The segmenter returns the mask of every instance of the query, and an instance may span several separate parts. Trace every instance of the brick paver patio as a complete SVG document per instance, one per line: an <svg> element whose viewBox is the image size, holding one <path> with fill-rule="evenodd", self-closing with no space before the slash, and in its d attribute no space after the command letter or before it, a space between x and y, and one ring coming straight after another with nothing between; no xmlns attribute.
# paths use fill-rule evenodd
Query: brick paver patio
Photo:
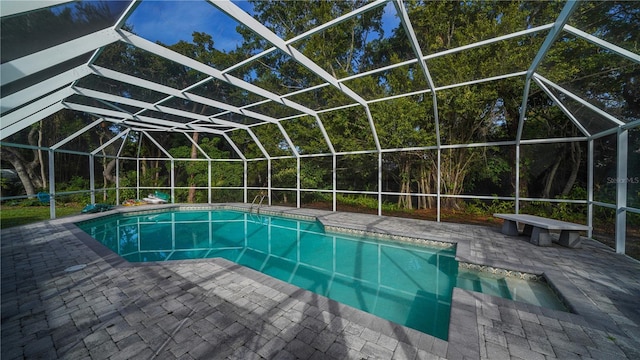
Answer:
<svg viewBox="0 0 640 360"><path fill-rule="evenodd" d="M129 264L83 234L71 223L96 215L83 215L1 230L2 269L1 358L5 360L26 358L103 359L374 359L640 359L640 263L616 253L594 241L584 240L582 248L536 247L519 238L502 235L498 226L474 226L270 206L267 211L315 216L327 226L458 243L457 258L461 261L511 270L544 274L561 293L575 313L551 310L459 289L454 289L448 342L376 317L222 259L197 260L144 264Z"/></svg>

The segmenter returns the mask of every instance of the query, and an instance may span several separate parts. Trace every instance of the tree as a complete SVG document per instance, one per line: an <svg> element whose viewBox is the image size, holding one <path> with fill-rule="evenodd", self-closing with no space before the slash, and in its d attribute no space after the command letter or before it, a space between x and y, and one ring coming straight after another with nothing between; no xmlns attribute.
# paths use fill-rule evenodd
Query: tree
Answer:
<svg viewBox="0 0 640 360"><path fill-rule="evenodd" d="M558 5L544 2L534 4L518 2L487 1L483 2L408 2L408 13L424 54L429 54L461 46L537 25L540 21L553 20L553 14ZM495 81L488 84L474 85L439 91L437 95L441 143L446 144L463 144L485 142L493 140L514 139L519 117L519 109L523 86L520 81ZM436 86L443 86L527 69L545 36L535 35L489 45L429 60L427 64ZM484 160L487 148L443 149L441 171L442 193L457 195L474 185L469 180L479 178L472 174ZM402 29L396 29L390 41L399 44L406 43L406 38ZM459 201L453 197L444 202L444 207L459 207ZM396 93L406 87L406 83L391 83L399 88ZM434 158L426 160L427 168L433 168ZM393 45L383 48L401 48ZM406 179L407 175L400 176Z"/></svg>

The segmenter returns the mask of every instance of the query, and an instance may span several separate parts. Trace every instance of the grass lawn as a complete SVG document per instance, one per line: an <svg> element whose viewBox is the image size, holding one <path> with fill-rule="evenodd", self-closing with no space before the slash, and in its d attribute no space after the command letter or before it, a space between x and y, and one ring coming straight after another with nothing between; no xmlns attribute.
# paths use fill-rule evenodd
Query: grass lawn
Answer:
<svg viewBox="0 0 640 360"><path fill-rule="evenodd" d="M14 206L0 205L0 228L5 228L27 224L50 219L50 210L49 206ZM56 217L62 217L70 215L79 214L84 206L79 204L72 204L56 205Z"/></svg>

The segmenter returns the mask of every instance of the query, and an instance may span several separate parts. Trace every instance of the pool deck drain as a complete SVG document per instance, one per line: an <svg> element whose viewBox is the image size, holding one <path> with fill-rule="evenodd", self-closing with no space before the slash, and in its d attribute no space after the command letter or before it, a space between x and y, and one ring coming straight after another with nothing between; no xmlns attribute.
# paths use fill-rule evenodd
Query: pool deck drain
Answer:
<svg viewBox="0 0 640 360"><path fill-rule="evenodd" d="M1 359L40 358L147 359L332 359L640 359L640 263L592 241L583 240L583 248L537 247L521 239L501 234L499 226L476 226L283 207L263 207L263 211L288 215L317 217L324 225L390 235L457 243L457 256L460 261L490 267L544 275L561 294L575 313L556 311L459 289L454 289L448 342L408 328L400 326L222 259L180 261L149 264L129 264L84 235L71 223L97 216L87 214L1 230ZM249 208L241 204L228 204L236 208ZM161 206L140 207L158 210Z"/></svg>

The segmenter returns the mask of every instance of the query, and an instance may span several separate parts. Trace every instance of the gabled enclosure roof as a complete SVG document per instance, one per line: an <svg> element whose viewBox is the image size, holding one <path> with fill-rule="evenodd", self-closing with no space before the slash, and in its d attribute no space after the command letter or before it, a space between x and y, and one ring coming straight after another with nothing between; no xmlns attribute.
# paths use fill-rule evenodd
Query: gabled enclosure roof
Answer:
<svg viewBox="0 0 640 360"><path fill-rule="evenodd" d="M314 119L330 153L337 152L324 128L320 114L348 108L360 108L368 124L377 150L382 149L369 105L382 101L418 95L433 98L432 112L438 132L438 93L456 87L514 78L524 79L518 130L515 140L519 142L526 119L527 100L530 84L534 84L556 103L586 138L616 132L619 127L637 127L640 116L617 111L625 105L621 98L596 99L582 89L573 89L546 76L545 66L554 66L555 59L546 59L551 48L568 38L578 38L591 44L595 52L620 58L620 72L637 73L640 60L637 49L625 49L609 41L605 32L589 33L579 27L578 15L586 11L611 11L611 7L586 6L588 2L570 1L560 7L554 21L529 26L514 32L488 36L479 34L460 46L427 53L418 31L426 31L424 26L416 27L406 7L419 5L412 2L379 0L370 2L325 22L283 38L255 18L248 3L222 0L176 2L183 13L162 12L163 2L131 1L98 2L36 1L2 1L1 130L2 141L64 108L90 114L97 120L83 130L101 122L110 122L130 131L202 132L220 135L235 147L229 136L232 131L243 130L248 132L267 158L268 153L252 132L253 127L268 123L276 124L287 146L296 157L299 148L281 124L283 120L305 117ZM387 34L378 36L402 36L411 49L409 58L397 58L391 49L390 61L365 67L351 69L349 73L339 74L314 59L314 54L305 52L307 41L349 21L362 22L371 11L382 11ZM520 69L502 69L498 59L494 59L496 71L491 77L467 79L459 83L447 83L429 68L431 61L455 59L455 55L495 44L515 44L530 37L543 38L528 66ZM228 55L241 38L239 31L251 31L263 46L247 58L227 56L217 63L184 55L164 44L188 39L170 36L191 22L193 12L210 14L210 22L218 24L216 32L211 34L213 50ZM417 82L427 86L406 93L388 94L382 99L357 91L350 86L353 80L371 78L393 70L412 71ZM267 90L254 83L256 71L267 67L274 72L286 72L286 68L268 62L269 55L274 52L306 68L308 81L296 85L282 84L282 91ZM150 58L187 69L191 83L176 84L164 81L161 74L142 73L125 58L126 51L145 53ZM341 104L309 103L300 100L304 93L340 93ZM77 6L93 6L101 14L90 21L80 18ZM67 22L47 23L46 13L59 14L69 12ZM164 29L146 28L154 17L168 25ZM220 97L216 90L233 95ZM379 80L374 86L386 87ZM79 136L82 130L68 136Z"/></svg>

